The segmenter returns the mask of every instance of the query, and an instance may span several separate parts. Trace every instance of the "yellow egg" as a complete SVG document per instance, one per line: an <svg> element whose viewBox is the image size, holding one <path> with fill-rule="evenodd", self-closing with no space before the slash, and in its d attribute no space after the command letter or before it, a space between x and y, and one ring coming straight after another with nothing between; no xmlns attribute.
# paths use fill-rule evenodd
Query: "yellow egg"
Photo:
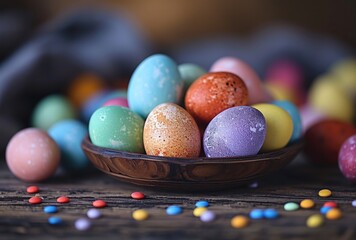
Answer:
<svg viewBox="0 0 356 240"><path fill-rule="evenodd" d="M282 148L287 145L292 135L293 129L293 123L291 118L289 114L282 108L275 105L266 103L256 104L251 106L260 111L264 116L266 120L267 125L267 129L266 136L264 143L261 149L261 152L265 152L274 150Z"/></svg>
<svg viewBox="0 0 356 240"><path fill-rule="evenodd" d="M143 138L145 151L149 155L173 157L199 157L201 146L201 140L199 128L192 116L183 108L173 103L163 103L154 108L149 114L146 120L144 127Z"/></svg>
<svg viewBox="0 0 356 240"><path fill-rule="evenodd" d="M351 96L347 94L339 84L335 80L331 75L326 75L317 79L312 86L309 95L308 100L310 105L317 110L329 117L345 121L352 122L353 117L355 112Z"/></svg>
<svg viewBox="0 0 356 240"><path fill-rule="evenodd" d="M294 93L289 89L283 86L277 84L271 83L266 83L265 86L267 90L275 100L286 100L295 103L296 101L296 97Z"/></svg>
<svg viewBox="0 0 356 240"><path fill-rule="evenodd" d="M346 59L339 62L332 67L331 71L330 71L333 76L335 76L335 80L342 86L344 90L348 92L351 96L356 97L356 58L352 58L350 59Z"/></svg>

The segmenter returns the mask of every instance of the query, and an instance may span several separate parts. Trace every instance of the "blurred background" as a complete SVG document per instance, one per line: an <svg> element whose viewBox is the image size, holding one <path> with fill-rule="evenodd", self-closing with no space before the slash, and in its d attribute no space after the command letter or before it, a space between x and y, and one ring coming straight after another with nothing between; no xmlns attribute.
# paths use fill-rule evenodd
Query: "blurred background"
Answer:
<svg viewBox="0 0 356 240"><path fill-rule="evenodd" d="M31 114L39 100L52 93L68 93L68 86L82 73L93 73L111 86L124 86L135 68L143 59L152 54L159 52L168 54L179 64L189 62L194 63L208 70L214 61L223 56L231 56L239 58L251 65L263 81L269 77L268 73L272 64L281 59L292 61L292 71L294 66L298 66L298 79L302 79L301 88L308 90L316 78L326 73L340 61L355 56L356 42L356 0L324 0L302 1L268 0L182 0L178 1L168 0L86 0L30 0L0 1L0 132L4 133L0 145L4 145L12 134L19 129L31 125ZM354 80L346 80L346 89L356 89ZM347 115L348 119L354 119L354 110L347 110L353 112ZM305 96L298 100L297 105L305 102ZM343 68L354 69L355 63ZM353 91L350 96L356 100ZM349 104L353 109L355 105Z"/></svg>

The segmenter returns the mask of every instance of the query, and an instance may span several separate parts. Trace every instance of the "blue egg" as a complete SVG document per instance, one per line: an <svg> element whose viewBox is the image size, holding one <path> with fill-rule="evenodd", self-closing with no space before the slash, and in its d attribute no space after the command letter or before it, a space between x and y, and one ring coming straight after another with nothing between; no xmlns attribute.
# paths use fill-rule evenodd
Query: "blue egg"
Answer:
<svg viewBox="0 0 356 240"><path fill-rule="evenodd" d="M81 116L83 120L83 121L88 122L93 113L98 109L106 102L111 99L118 97L124 97L128 96L126 90L117 90L115 91L102 91L96 94L89 98L89 100L84 104L82 109L81 110Z"/></svg>
<svg viewBox="0 0 356 240"><path fill-rule="evenodd" d="M292 142L290 143L297 141L302 135L302 123L300 113L298 109L294 104L289 101L282 100L280 101L273 101L272 104L276 105L282 108L286 111L288 112L292 119L293 123L293 130L291 138L289 142Z"/></svg>
<svg viewBox="0 0 356 240"><path fill-rule="evenodd" d="M61 151L61 161L64 168L68 170L80 170L85 168L89 165L89 161L85 155L81 147L81 143L84 137L88 134L87 127L82 123L76 120L65 120L59 122L55 124L48 130L48 134L52 137L59 147Z"/></svg>
<svg viewBox="0 0 356 240"><path fill-rule="evenodd" d="M130 109L138 114L145 119L154 107L162 103L169 102L179 104L182 100L184 83L181 77L176 63L168 56L161 54L155 54L142 61L135 70L129 82L127 96Z"/></svg>

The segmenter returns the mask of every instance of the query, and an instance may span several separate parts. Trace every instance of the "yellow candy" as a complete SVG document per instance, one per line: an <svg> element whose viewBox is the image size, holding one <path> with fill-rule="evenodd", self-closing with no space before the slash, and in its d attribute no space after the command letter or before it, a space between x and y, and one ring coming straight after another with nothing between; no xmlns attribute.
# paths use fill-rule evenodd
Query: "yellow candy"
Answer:
<svg viewBox="0 0 356 240"><path fill-rule="evenodd" d="M202 213L203 213L208 209L205 207L198 207L193 210L193 215L196 217L200 217Z"/></svg>
<svg viewBox="0 0 356 240"><path fill-rule="evenodd" d="M310 199L305 199L300 202L300 207L305 209L309 209L314 207L315 205L314 201Z"/></svg>
<svg viewBox="0 0 356 240"><path fill-rule="evenodd" d="M332 67L331 72L332 75L335 76L335 80L339 83L344 90L348 92L351 96L355 97L356 95L356 60L355 58L353 59L346 59L339 62Z"/></svg>
<svg viewBox="0 0 356 240"><path fill-rule="evenodd" d="M149 215L147 211L142 209L138 209L140 210L135 210L132 214L132 216L135 220L140 221L146 220L149 216Z"/></svg>
<svg viewBox="0 0 356 240"><path fill-rule="evenodd" d="M323 224L324 220L322 215L318 214L314 214L310 216L309 216L306 222L306 225L311 228L315 228L321 226Z"/></svg>
<svg viewBox="0 0 356 240"><path fill-rule="evenodd" d="M309 96L308 100L310 105L317 110L329 117L345 121L352 122L355 111L353 104L352 97L345 92L343 88L337 82L332 76L328 75L319 78L315 81L309 92Z"/></svg>
<svg viewBox="0 0 356 240"><path fill-rule="evenodd" d="M327 197L331 196L332 192L328 189L323 189L319 191L318 195L321 197Z"/></svg>
<svg viewBox="0 0 356 240"><path fill-rule="evenodd" d="M334 209L330 209L326 214L326 218L330 220L335 220L341 218L342 214L340 210L336 208L332 208Z"/></svg>
<svg viewBox="0 0 356 240"><path fill-rule="evenodd" d="M266 83L265 86L267 90L275 100L286 100L291 102L296 103L296 98L294 93L289 89L283 86L276 84L270 83Z"/></svg>
<svg viewBox="0 0 356 240"><path fill-rule="evenodd" d="M266 120L267 129L265 141L260 151L265 152L270 151L282 148L287 145L291 137L293 130L293 123L291 118L289 114L282 108L275 105L266 103L256 104L251 106L260 111L264 116Z"/></svg>
<svg viewBox="0 0 356 240"><path fill-rule="evenodd" d="M231 226L235 228L242 228L246 227L249 223L249 219L247 217L240 215L238 215L234 217L231 220Z"/></svg>

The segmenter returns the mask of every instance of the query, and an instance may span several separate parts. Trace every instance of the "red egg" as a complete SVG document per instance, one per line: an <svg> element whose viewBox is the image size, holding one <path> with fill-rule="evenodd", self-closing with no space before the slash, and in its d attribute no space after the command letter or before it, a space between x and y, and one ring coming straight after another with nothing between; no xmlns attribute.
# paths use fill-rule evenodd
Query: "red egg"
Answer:
<svg viewBox="0 0 356 240"><path fill-rule="evenodd" d="M225 72L214 72L203 75L195 81L193 83L188 89L185 98L185 106L188 112L196 119L198 123L206 124L218 114L224 110L236 106L247 105L248 99L248 91L246 86L242 79L233 73Z"/></svg>
<svg viewBox="0 0 356 240"><path fill-rule="evenodd" d="M306 142L305 149L310 161L317 163L328 164L337 164L339 151L344 141L348 138L356 133L356 128L352 124L338 120L329 119L325 119L320 121L313 125L306 131L305 138Z"/></svg>

